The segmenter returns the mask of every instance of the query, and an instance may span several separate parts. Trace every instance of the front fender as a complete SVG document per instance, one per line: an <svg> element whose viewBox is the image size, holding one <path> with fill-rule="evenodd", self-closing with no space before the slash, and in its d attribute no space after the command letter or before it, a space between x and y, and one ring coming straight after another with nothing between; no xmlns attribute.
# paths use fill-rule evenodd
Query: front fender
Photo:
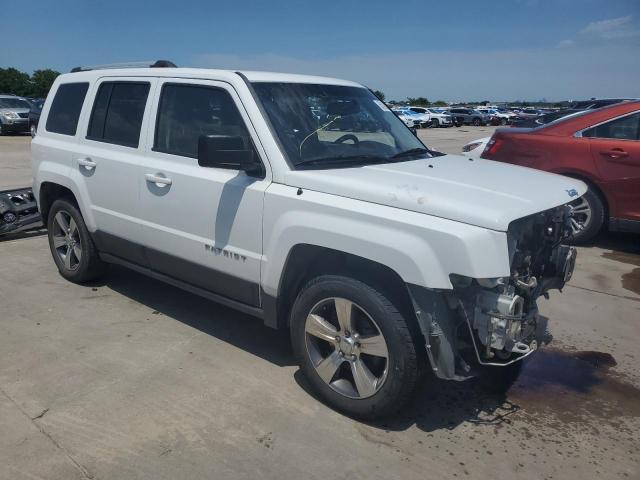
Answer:
<svg viewBox="0 0 640 480"><path fill-rule="evenodd" d="M262 287L267 294L276 296L286 260L292 248L299 244L315 245L359 256L392 268L406 283L439 289L452 289L448 275L454 273L475 278L488 278L509 275L507 239L504 233L405 210L308 190L298 194L298 188L273 183L266 191L264 209Z"/></svg>

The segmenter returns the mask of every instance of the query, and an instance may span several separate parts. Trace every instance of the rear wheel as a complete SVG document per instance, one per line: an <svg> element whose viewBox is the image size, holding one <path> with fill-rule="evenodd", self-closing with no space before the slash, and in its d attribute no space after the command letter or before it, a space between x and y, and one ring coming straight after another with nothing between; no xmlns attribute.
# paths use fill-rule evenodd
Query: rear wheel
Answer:
<svg viewBox="0 0 640 480"><path fill-rule="evenodd" d="M384 294L357 280L343 276L324 275L311 280L301 291L293 306L291 318L291 336L293 348L300 367L316 393L333 408L359 418L374 418L387 415L401 408L414 391L419 375L416 347L405 318Z"/></svg>
<svg viewBox="0 0 640 480"><path fill-rule="evenodd" d="M504 125L508 125L506 124L508 123L506 118L501 118L500 120L500 124L504 126Z"/></svg>
<svg viewBox="0 0 640 480"><path fill-rule="evenodd" d="M104 271L105 266L98 256L98 252L91 238L82 216L76 205L66 199L59 199L54 202L49 211L47 222L49 244L53 258L62 276L68 280L79 283L85 282L99 277Z"/></svg>
<svg viewBox="0 0 640 480"><path fill-rule="evenodd" d="M476 126L480 126L481 124L481 120L478 118L474 118L472 122L473 125Z"/></svg>
<svg viewBox="0 0 640 480"><path fill-rule="evenodd" d="M434 128L438 128L439 126L439 120L434 118L434 119L431 120L431 126Z"/></svg>
<svg viewBox="0 0 640 480"><path fill-rule="evenodd" d="M605 209L602 201L599 195L590 189L581 197L569 203L573 210L573 217L571 221L571 226L572 230L571 239L572 243L583 243L589 241L599 233L605 221Z"/></svg>

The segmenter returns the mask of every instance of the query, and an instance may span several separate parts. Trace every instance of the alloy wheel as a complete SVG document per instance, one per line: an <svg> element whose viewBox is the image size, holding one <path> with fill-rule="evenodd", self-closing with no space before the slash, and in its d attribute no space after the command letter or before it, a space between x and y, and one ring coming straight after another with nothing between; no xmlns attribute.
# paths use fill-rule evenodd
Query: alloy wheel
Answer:
<svg viewBox="0 0 640 480"><path fill-rule="evenodd" d="M59 258L66 269L71 271L75 270L79 267L82 257L82 244L79 230L75 221L68 212L61 210L55 214L52 229L52 238L54 249Z"/></svg>
<svg viewBox="0 0 640 480"><path fill-rule="evenodd" d="M583 195L582 197L568 204L572 207L572 212L573 214L570 223L571 225L572 235L576 235L588 227L592 217L592 210L590 205Z"/></svg>
<svg viewBox="0 0 640 480"><path fill-rule="evenodd" d="M305 338L306 350L318 376L331 388L338 393L350 398L361 399L370 397L380 390L387 376L389 356L386 342L380 329L374 320L362 307L351 301L343 298L327 298L317 303L311 310L305 321Z"/></svg>

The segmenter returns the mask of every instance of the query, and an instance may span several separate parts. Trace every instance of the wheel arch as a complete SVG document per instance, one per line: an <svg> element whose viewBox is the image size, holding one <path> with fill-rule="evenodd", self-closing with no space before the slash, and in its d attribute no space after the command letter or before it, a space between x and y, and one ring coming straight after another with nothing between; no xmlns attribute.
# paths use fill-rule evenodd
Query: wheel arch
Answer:
<svg viewBox="0 0 640 480"><path fill-rule="evenodd" d="M317 276L325 274L334 274L347 276L361 281L384 292L396 306L408 319L415 318L415 314L406 284L400 275L390 267L375 261L350 253L312 244L296 244L290 250L285 263L279 283L276 298L271 300L271 315L277 319L277 326L283 328L289 328L291 307L300 290L308 281Z"/></svg>
<svg viewBox="0 0 640 480"><path fill-rule="evenodd" d="M52 205L57 199L64 198L72 201L75 205L79 206L76 196L70 188L54 182L46 181L40 184L38 199L39 210L40 210L44 224L45 222L46 224L49 211Z"/></svg>

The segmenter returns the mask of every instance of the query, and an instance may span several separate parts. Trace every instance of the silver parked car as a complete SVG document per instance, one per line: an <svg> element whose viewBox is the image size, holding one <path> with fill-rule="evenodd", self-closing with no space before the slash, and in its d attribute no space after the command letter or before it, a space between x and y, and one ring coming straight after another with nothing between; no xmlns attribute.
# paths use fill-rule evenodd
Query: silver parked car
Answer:
<svg viewBox="0 0 640 480"><path fill-rule="evenodd" d="M10 133L29 132L29 113L31 106L27 100L21 97L10 95L0 95L0 134Z"/></svg>

